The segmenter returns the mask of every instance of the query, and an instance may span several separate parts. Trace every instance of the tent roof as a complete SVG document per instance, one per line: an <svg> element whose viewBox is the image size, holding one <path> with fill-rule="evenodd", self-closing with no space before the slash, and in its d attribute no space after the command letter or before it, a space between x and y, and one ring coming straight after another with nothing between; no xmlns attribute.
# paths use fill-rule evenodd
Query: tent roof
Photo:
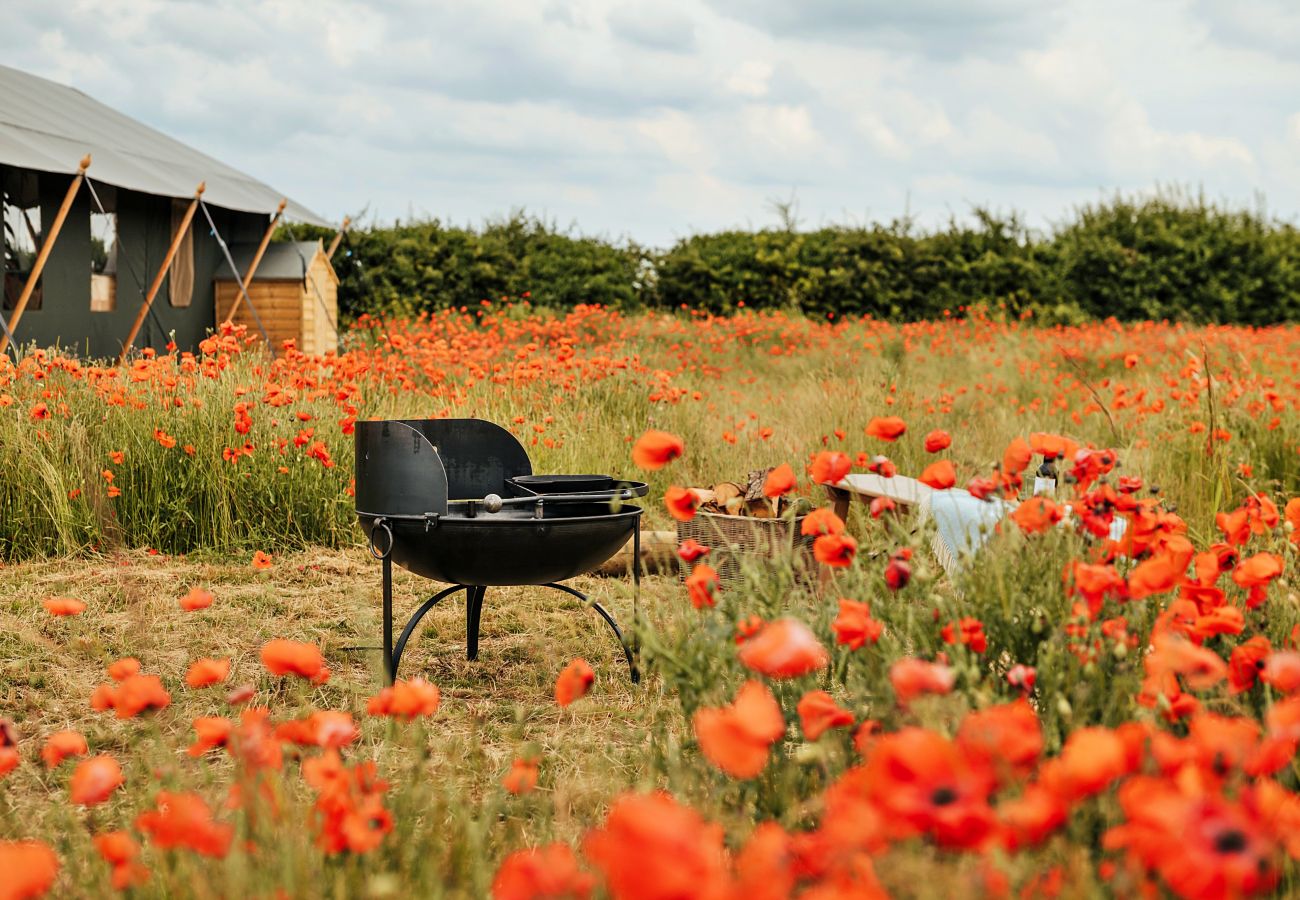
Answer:
<svg viewBox="0 0 1300 900"><path fill-rule="evenodd" d="M306 271L317 254L324 254L321 242L317 240L297 242L274 242L269 244L254 276L254 282L279 280L300 282L306 280ZM240 278L246 272L259 244L255 243L230 244L231 255L239 272ZM223 261L213 277L217 280L236 280L228 262ZM332 265L329 271L333 274Z"/></svg>
<svg viewBox="0 0 1300 900"><path fill-rule="evenodd" d="M273 214L283 196L271 187L94 100L77 90L0 64L0 164L47 172L73 174L86 152L94 157L87 175L96 182L167 197L190 198L199 182L206 182L205 200L208 204L234 210ZM320 225L328 224L312 211L290 200L285 213L294 219Z"/></svg>

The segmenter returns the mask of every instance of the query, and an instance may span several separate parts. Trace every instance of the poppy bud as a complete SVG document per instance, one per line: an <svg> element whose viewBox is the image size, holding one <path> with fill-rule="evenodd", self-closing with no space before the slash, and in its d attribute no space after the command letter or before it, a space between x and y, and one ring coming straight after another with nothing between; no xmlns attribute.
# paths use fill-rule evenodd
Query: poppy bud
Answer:
<svg viewBox="0 0 1300 900"><path fill-rule="evenodd" d="M891 590L898 591L907 585L911 577L911 569L907 562L895 558L886 566L884 575L887 585Z"/></svg>

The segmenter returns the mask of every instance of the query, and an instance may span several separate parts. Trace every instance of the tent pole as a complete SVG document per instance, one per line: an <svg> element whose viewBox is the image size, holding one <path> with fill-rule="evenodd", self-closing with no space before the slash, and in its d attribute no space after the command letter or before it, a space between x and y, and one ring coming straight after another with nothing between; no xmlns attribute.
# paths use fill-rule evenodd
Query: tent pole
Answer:
<svg viewBox="0 0 1300 900"><path fill-rule="evenodd" d="M198 204L205 189L205 183L201 182L196 189L194 197L187 209L173 237L164 259L151 284L124 344L119 360L119 365L124 364L136 338L151 308L153 302L173 262L182 241L189 229Z"/></svg>
<svg viewBox="0 0 1300 900"><path fill-rule="evenodd" d="M251 290L252 281L287 204L287 199L282 199L267 229L243 279L243 284ZM225 319L226 322L231 322L243 299L243 293L236 298Z"/></svg>
<svg viewBox="0 0 1300 900"><path fill-rule="evenodd" d="M15 332L47 261L84 178L85 172L91 163L91 157L88 153L80 162L79 168L68 189L54 221L42 242L30 273L10 319L9 332ZM9 343L9 334L0 335L0 354L4 353Z"/></svg>
<svg viewBox="0 0 1300 900"><path fill-rule="evenodd" d="M346 216L343 219L339 229L330 244L326 252L327 259L332 261L332 259L341 242L344 235L348 229L351 222L350 217Z"/></svg>

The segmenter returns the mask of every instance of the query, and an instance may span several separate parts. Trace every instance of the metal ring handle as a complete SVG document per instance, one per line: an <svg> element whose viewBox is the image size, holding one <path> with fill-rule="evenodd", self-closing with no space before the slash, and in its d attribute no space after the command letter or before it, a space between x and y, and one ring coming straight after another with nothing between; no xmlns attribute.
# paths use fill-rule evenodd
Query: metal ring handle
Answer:
<svg viewBox="0 0 1300 900"><path fill-rule="evenodd" d="M374 522L371 529L369 537L368 550L373 558L381 561L387 558L391 554L395 541L393 533L386 520L381 517ZM377 552L377 546L375 540L375 532L381 528L387 534L388 540L387 546L382 553Z"/></svg>

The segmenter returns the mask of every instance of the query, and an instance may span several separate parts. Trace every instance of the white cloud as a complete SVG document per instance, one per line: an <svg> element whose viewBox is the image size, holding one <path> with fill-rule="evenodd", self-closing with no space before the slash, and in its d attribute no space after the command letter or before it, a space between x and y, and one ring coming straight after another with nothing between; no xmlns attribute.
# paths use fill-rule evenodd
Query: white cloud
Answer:
<svg viewBox="0 0 1300 900"><path fill-rule="evenodd" d="M1053 5L1024 0L578 0L392 1L380 4L349 0L47 0L0 0L0 61L67 83L256 176L330 217L369 206L383 221L416 212L468 223L524 206L585 230L661 243L691 231L772 221L766 200L795 191L804 221L888 219L908 211L930 225L979 205L1023 211L1039 225L1107 192L1183 183L1228 201L1247 202L1261 189L1284 219L1300 211L1300 116L1296 103L1300 14L1285 0L1070 0Z"/></svg>

